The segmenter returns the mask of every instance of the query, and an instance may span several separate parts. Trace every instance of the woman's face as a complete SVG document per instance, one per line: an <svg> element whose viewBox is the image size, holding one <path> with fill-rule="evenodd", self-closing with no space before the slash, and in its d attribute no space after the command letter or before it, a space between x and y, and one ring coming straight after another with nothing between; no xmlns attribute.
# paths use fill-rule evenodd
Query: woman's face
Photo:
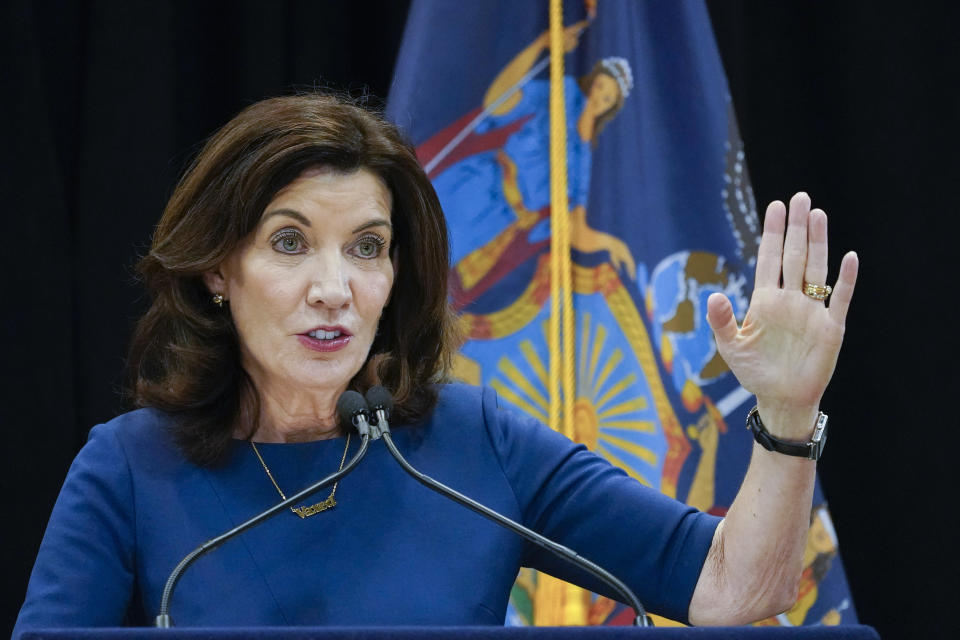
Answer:
<svg viewBox="0 0 960 640"><path fill-rule="evenodd" d="M285 394L299 389L342 392L364 363L375 336L380 315L389 298L395 274L389 251L392 238L391 217L391 194L382 179L364 168L348 175L325 169L310 169L280 191L266 207L257 227L215 272L207 274L207 285L214 291L221 291L228 301L240 342L243 366L260 392Z"/></svg>
<svg viewBox="0 0 960 640"><path fill-rule="evenodd" d="M587 100L586 110L590 112L595 118L605 113L610 109L615 106L620 96L620 89L616 80L605 73L598 73L592 82Z"/></svg>

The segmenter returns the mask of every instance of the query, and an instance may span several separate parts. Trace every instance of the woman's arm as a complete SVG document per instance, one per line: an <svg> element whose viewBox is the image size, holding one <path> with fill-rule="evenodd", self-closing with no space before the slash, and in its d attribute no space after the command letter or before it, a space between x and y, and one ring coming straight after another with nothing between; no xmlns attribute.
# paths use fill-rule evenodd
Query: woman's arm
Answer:
<svg viewBox="0 0 960 640"><path fill-rule="evenodd" d="M94 428L86 445L73 462L50 518L32 573L24 602L13 633L14 639L30 628L118 626L123 622L132 598L135 569L135 534L132 484L126 457L115 431L107 424Z"/></svg>
<svg viewBox="0 0 960 640"><path fill-rule="evenodd" d="M544 32L509 62L496 77L484 96L483 107L487 107L498 99L513 86L533 67L540 55L549 45L549 32ZM582 21L564 28L564 47L566 52L572 51L576 47L580 34L588 25L589 21ZM500 115L508 112L515 107L522 97L522 91L518 90L490 113Z"/></svg>
<svg viewBox="0 0 960 640"><path fill-rule="evenodd" d="M761 421L770 433L781 440L809 442L817 418L820 399L833 372L842 341L846 316L858 272L858 258L852 251L843 257L839 278L828 306L803 294L804 283L825 285L827 273L827 219L823 210L810 210L810 198L801 192L791 199L789 221L784 203L774 202L768 207L758 256L755 290L743 325L738 328L729 300L720 293L709 298L707 319L714 331L719 351L744 388L756 394ZM816 462L766 450L756 443L744 482L723 523L717 530L689 607L689 619L696 624L742 624L780 613L794 604L808 529Z"/></svg>

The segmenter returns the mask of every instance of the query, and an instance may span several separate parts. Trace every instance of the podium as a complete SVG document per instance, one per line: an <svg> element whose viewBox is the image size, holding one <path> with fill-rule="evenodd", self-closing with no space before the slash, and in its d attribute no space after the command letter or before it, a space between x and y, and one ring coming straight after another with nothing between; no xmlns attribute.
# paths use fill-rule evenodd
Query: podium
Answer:
<svg viewBox="0 0 960 640"><path fill-rule="evenodd" d="M142 640L638 640L768 640L880 640L874 628L860 625L830 627L701 627L679 628L591 627L325 627L185 628L158 629L154 628L118 628L31 630L22 635L23 640L119 640L123 639Z"/></svg>

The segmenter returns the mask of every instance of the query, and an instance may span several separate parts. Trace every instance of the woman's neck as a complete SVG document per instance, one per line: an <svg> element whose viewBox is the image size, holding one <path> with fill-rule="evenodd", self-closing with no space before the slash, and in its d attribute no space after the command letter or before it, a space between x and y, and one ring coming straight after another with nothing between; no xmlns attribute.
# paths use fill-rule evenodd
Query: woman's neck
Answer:
<svg viewBox="0 0 960 640"><path fill-rule="evenodd" d="M303 442L327 439L341 436L341 431L336 416L336 402L343 390L320 391L314 392L264 389L260 391L260 413L257 431L248 437L255 442L276 443Z"/></svg>

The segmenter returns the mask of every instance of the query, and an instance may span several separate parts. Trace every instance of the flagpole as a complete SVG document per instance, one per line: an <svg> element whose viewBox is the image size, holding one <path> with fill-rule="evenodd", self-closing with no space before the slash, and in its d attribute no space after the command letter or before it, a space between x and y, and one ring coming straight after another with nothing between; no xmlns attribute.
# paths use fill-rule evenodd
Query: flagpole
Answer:
<svg viewBox="0 0 960 640"><path fill-rule="evenodd" d="M575 387L574 366L574 319L572 301L572 271L570 251L569 212L567 178L567 130L564 89L564 44L562 0L550 0L550 146L551 196L551 309L549 328L550 365L550 423L570 438L574 438L573 411Z"/></svg>

